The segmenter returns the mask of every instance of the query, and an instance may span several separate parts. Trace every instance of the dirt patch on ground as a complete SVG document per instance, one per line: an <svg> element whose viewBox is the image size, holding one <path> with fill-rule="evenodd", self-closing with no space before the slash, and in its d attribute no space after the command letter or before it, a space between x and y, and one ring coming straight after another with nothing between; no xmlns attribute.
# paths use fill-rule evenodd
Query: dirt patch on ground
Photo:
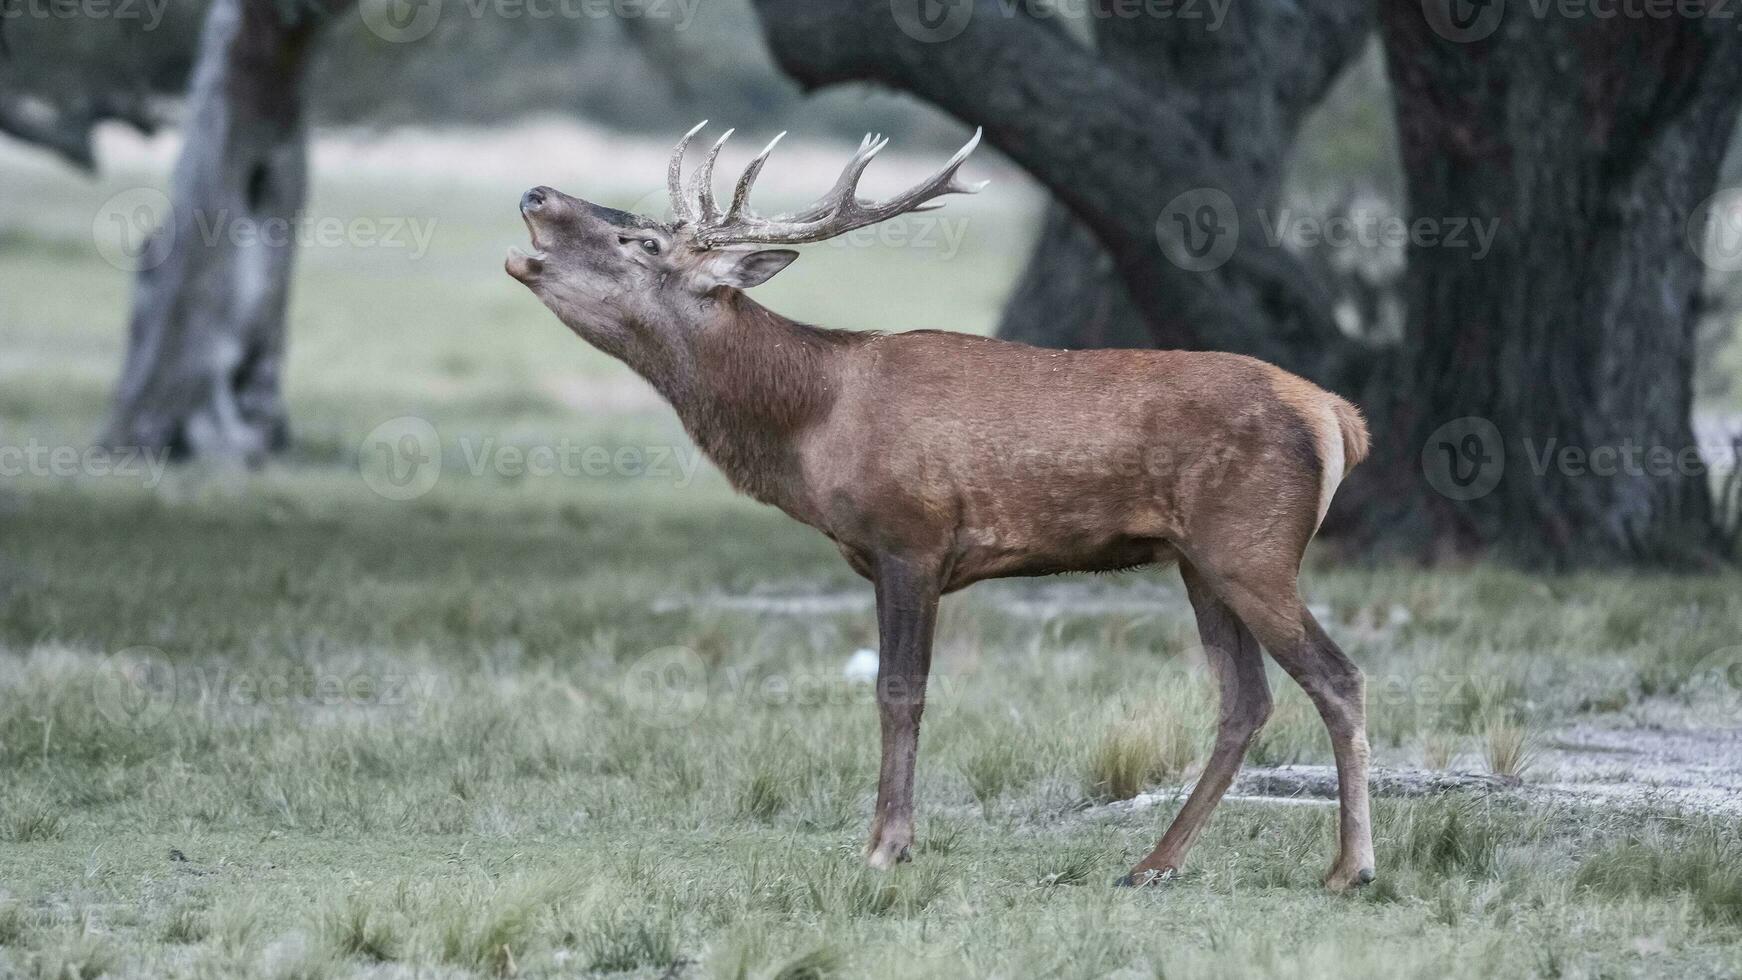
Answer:
<svg viewBox="0 0 1742 980"><path fill-rule="evenodd" d="M1271 803L1281 805L1334 805L1337 794L1336 769L1330 765L1293 765L1278 767L1245 767L1225 799L1238 801ZM1520 789L1519 781L1479 773L1434 771L1410 768L1376 768L1371 771L1371 791L1375 797L1408 798L1459 792L1511 792ZM1140 794L1132 799L1108 804L1102 809L1114 813L1139 811L1159 805L1173 805L1183 798L1191 784Z"/></svg>
<svg viewBox="0 0 1742 980"><path fill-rule="evenodd" d="M1541 802L1559 802L1629 809L1677 810L1742 818L1742 729L1726 728L1673 730L1579 725L1557 731L1538 752L1525 780L1464 771L1439 771L1408 767L1375 767L1370 776L1375 798L1414 798L1452 793L1509 794ZM1227 799L1283 805L1331 805L1337 797L1336 769L1329 765L1294 765L1278 767L1245 767L1231 789ZM1160 789L1098 808L1110 814L1177 805L1192 784Z"/></svg>
<svg viewBox="0 0 1742 980"><path fill-rule="evenodd" d="M1701 728L1687 729L1627 728L1580 725L1558 731L1539 752L1528 788L1533 793L1595 802L1660 809L1679 808L1742 817L1742 728Z"/></svg>

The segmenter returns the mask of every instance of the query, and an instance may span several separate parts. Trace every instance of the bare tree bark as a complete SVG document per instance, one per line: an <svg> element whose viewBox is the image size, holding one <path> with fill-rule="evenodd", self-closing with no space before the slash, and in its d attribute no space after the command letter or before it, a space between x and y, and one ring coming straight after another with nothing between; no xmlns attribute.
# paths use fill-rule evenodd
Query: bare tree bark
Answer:
<svg viewBox="0 0 1742 980"><path fill-rule="evenodd" d="M1244 2L1229 6L1223 20L1122 15L1119 0L1096 0L1091 21L1101 56L1133 86L1176 102L1217 154L1246 176L1248 185L1262 196L1258 206L1275 214L1288 156L1305 116L1364 47L1373 25L1370 0L1318 0L1308 3ZM1192 346L1193 336L1156 336L1121 280L1114 262L1088 228L1064 204L1051 204L1032 257L1004 311L998 334L1011 339L1053 347L1115 347ZM1229 288L1263 288L1234 281Z"/></svg>
<svg viewBox="0 0 1742 980"><path fill-rule="evenodd" d="M964 21L941 32L900 16L904 5L883 0L754 0L773 54L788 74L809 88L854 81L875 82L914 93L965 120L984 126L989 140L1039 178L1101 241L1155 337L1164 345L1237 350L1296 366L1316 377L1326 373L1348 347L1337 328L1323 283L1283 247L1270 245L1258 231L1265 197L1250 168L1228 157L1190 117L1189 97L1163 98L1156 88L1132 84L1126 73L1060 31L1001 0L957 0ZM1231 245L1225 260L1194 265L1193 256L1217 258Z"/></svg>
<svg viewBox="0 0 1742 980"><path fill-rule="evenodd" d="M1742 93L1742 43L1727 20L1690 18L1507 17L1490 36L1458 42L1433 29L1416 3L1381 6L1412 220L1493 222L1498 230L1490 252L1415 243L1409 248L1408 311L1398 371L1377 414L1384 423L1376 463L1391 479L1367 487L1368 530L1376 538L1459 553L1500 549L1525 558L1567 564L1686 562L1721 552L1706 472L1684 462L1695 441L1690 422L1698 306L1705 269L1697 247Z"/></svg>
<svg viewBox="0 0 1742 980"><path fill-rule="evenodd" d="M349 3L339 0L294 6L263 0L215 0L205 25L190 94L185 145L173 179L171 208L148 243L137 276L127 355L105 441L110 444L169 450L173 455L255 460L288 444L288 429L280 393L285 317L296 236L289 233L305 200L306 170L302 88L314 42L322 26Z"/></svg>

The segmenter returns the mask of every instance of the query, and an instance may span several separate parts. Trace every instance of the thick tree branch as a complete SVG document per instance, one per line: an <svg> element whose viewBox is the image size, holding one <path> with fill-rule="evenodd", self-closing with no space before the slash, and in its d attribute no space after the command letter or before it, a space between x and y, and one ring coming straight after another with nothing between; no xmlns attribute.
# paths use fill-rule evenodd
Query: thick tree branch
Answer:
<svg viewBox="0 0 1742 980"><path fill-rule="evenodd" d="M106 121L120 121L147 135L155 131L158 121L150 111L141 92L105 92L71 106L55 106L0 91L0 132L26 143L40 147L59 156L78 169L88 172L95 170L96 162L92 137L97 124Z"/></svg>
<svg viewBox="0 0 1742 980"><path fill-rule="evenodd" d="M996 0L975 0L966 26L948 39L926 41L903 30L890 3L873 0L755 0L772 50L786 73L811 88L853 81L875 82L913 93L965 120L984 126L989 139L1043 182L1086 223L1114 256L1119 273L1160 339L1190 338L1193 345L1243 351L1276 360L1289 359L1290 350L1330 350L1341 345L1325 292L1292 255L1266 241L1258 214L1268 196L1214 147L1190 116L1188 103L1135 84L1091 51ZM1240 234L1225 265L1195 272L1172 259L1163 238L1203 231L1219 242L1235 226ZM1233 214L1214 207L1222 200L1214 192L1226 194Z"/></svg>
<svg viewBox="0 0 1742 980"><path fill-rule="evenodd" d="M1127 83L1177 102L1219 155L1264 195L1263 209L1275 213L1292 145L1304 118L1364 46L1371 32L1372 10L1367 0L1318 0L1308 5L1262 2L1229 7L1224 19L1133 16L1134 9L1115 0L1098 0L1092 22L1102 60L1125 75ZM1167 336L1150 329L1102 244L1065 206L1055 202L1049 209L1034 255L1007 305L999 330L1002 337L1055 346L1207 346L1194 334ZM1287 352L1280 362L1347 392L1358 390L1364 351L1309 335L1304 348ZM1299 289L1319 291L1329 282L1317 270L1302 277ZM1260 284L1230 281L1230 288L1257 292L1260 304L1275 315Z"/></svg>

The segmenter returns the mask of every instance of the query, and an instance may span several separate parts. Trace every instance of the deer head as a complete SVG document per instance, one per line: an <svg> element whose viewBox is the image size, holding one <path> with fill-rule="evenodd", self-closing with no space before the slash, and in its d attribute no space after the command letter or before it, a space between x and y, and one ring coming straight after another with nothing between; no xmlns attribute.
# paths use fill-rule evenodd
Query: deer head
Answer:
<svg viewBox="0 0 1742 980"><path fill-rule="evenodd" d="M939 207L935 199L949 193L975 193L985 184L963 185L955 174L981 139L979 131L937 174L908 191L877 203L858 198L858 181L871 161L889 141L867 135L831 190L815 204L796 212L770 218L757 215L748 204L753 185L783 133L770 142L742 172L729 205L722 210L714 198L713 173L718 156L732 133L729 129L713 146L684 191L682 171L686 149L705 122L688 132L674 149L667 175L673 218L671 222L604 207L541 186L528 191L521 200L521 211L535 252L512 250L505 271L529 287L568 327L606 351L629 359L632 351L650 345L668 347L699 326L718 308L723 291L747 289L767 281L797 258L798 252L780 246L819 242L904 213Z"/></svg>

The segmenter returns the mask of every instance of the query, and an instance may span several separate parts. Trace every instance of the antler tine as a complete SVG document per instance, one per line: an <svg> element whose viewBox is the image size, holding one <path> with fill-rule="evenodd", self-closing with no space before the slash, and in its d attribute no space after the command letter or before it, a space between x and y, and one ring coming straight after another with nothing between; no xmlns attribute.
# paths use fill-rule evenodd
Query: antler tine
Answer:
<svg viewBox="0 0 1742 980"><path fill-rule="evenodd" d="M820 241L909 212L929 210L942 205L936 199L946 195L976 193L990 182L964 183L958 179L957 172L981 140L982 132L977 129L973 137L927 180L904 192L879 202L862 201L857 195L858 182L874 157L890 142L879 134L867 134L831 189L815 206L766 220L748 211L749 190L774 144L770 144L744 172L727 215L705 217L696 235L704 247L738 243L799 244Z"/></svg>
<svg viewBox="0 0 1742 980"><path fill-rule="evenodd" d="M741 221L748 213L749 198L754 183L778 143L788 134L783 130L772 139L744 170L735 188L732 200L723 221L729 224Z"/></svg>
<svg viewBox="0 0 1742 980"><path fill-rule="evenodd" d="M901 214L941 207L942 203L934 200L948 194L976 194L991 182L986 180L966 185L957 179L957 172L980 142L982 131L978 127L973 137L931 177L908 191L872 205L860 206L854 220L867 219L861 223L871 223Z"/></svg>
<svg viewBox="0 0 1742 980"><path fill-rule="evenodd" d="M850 204L856 200L858 182L871 161L890 142L879 135L867 134L833 186L818 202L802 210L770 219L773 223L808 223L840 210L844 204Z"/></svg>
<svg viewBox="0 0 1742 980"><path fill-rule="evenodd" d="M715 165L722 148L734 133L736 129L728 129L714 144L698 169L692 176L690 194L699 204L699 221L704 224L714 224L719 222L723 216L717 206L714 194L713 183Z"/></svg>
<svg viewBox="0 0 1742 980"><path fill-rule="evenodd" d="M668 192L675 219L681 223L693 223L696 219L695 213L684 193L682 185L682 167L687 148L694 136L706 126L708 121L704 120L696 125L683 136L674 148L668 167Z"/></svg>

